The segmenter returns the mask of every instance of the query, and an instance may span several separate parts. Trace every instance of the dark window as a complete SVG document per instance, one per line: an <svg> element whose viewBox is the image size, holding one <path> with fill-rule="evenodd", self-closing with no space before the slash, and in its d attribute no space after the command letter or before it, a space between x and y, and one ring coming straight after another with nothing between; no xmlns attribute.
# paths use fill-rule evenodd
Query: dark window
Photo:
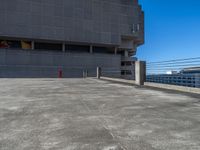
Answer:
<svg viewBox="0 0 200 150"><path fill-rule="evenodd" d="M127 70L126 73L128 75L132 75L132 74L131 70Z"/></svg>
<svg viewBox="0 0 200 150"><path fill-rule="evenodd" d="M50 50L61 51L62 49L62 44L47 43L43 43L37 42L35 44L35 49L38 50Z"/></svg>
<svg viewBox="0 0 200 150"><path fill-rule="evenodd" d="M16 49L31 49L31 42L29 41L24 41L20 40L22 41L18 40L20 41L14 40L0 40L0 48Z"/></svg>
<svg viewBox="0 0 200 150"><path fill-rule="evenodd" d="M129 60L127 63L126 61L126 66L131 66L132 64L131 60L130 62Z"/></svg>
<svg viewBox="0 0 200 150"><path fill-rule="evenodd" d="M100 47L93 47L93 52L96 53L112 53L113 55L114 51L114 48Z"/></svg>
<svg viewBox="0 0 200 150"><path fill-rule="evenodd" d="M132 74L131 70L122 70L121 73L121 75L132 75Z"/></svg>
<svg viewBox="0 0 200 150"><path fill-rule="evenodd" d="M80 45L65 45L65 50L69 52L87 52L87 54L90 50L90 46Z"/></svg>
<svg viewBox="0 0 200 150"><path fill-rule="evenodd" d="M132 66L130 65L134 64L134 62L128 61L122 61L121 64L121 66Z"/></svg>
<svg viewBox="0 0 200 150"><path fill-rule="evenodd" d="M117 54L120 54L121 56L125 56L125 52L123 51L117 51Z"/></svg>
<svg viewBox="0 0 200 150"><path fill-rule="evenodd" d="M125 71L123 69L121 72L121 75L125 75Z"/></svg>

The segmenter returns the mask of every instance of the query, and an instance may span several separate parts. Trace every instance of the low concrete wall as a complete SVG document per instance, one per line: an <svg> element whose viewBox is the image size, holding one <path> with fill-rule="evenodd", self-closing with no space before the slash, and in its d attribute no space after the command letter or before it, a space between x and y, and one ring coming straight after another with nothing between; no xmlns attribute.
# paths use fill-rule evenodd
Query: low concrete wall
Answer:
<svg viewBox="0 0 200 150"><path fill-rule="evenodd" d="M136 85L135 80L130 80L115 78L103 77L99 78L103 80L119 83L126 84Z"/></svg>
<svg viewBox="0 0 200 150"><path fill-rule="evenodd" d="M196 88L181 86L172 85L166 84L162 84L149 82L145 82L144 86L145 84L145 86L158 88L165 89L174 90L183 92L187 92L191 93L200 94L200 88Z"/></svg>
<svg viewBox="0 0 200 150"><path fill-rule="evenodd" d="M173 90L183 92L193 93L196 94L200 94L200 88L194 88L190 87L178 86L174 85L162 84L157 83L145 82L144 84L144 88L145 86L147 87L151 87L163 89ZM138 84L133 80L128 80L115 78L101 77L100 79L113 82L125 84L136 85Z"/></svg>

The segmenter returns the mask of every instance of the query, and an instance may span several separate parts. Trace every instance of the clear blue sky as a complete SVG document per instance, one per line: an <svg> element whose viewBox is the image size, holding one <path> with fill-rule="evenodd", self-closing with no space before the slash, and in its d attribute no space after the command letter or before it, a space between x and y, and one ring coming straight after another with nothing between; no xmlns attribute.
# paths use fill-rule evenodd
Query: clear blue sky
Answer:
<svg viewBox="0 0 200 150"><path fill-rule="evenodd" d="M138 47L137 57L141 60L145 60L148 62L157 61L161 61L174 59L196 57L200 57L200 0L138 0L142 7L145 13L145 45Z"/></svg>

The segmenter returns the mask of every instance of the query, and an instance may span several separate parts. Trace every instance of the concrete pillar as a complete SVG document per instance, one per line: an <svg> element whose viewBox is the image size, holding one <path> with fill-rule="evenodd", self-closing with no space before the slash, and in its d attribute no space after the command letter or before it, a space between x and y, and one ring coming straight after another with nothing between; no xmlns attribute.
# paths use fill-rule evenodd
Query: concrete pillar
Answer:
<svg viewBox="0 0 200 150"><path fill-rule="evenodd" d="M88 71L87 69L85 75L87 79L88 76Z"/></svg>
<svg viewBox="0 0 200 150"><path fill-rule="evenodd" d="M144 83L146 79L146 62L144 61L136 61L135 64L135 80L137 85L144 85Z"/></svg>
<svg viewBox="0 0 200 150"><path fill-rule="evenodd" d="M84 69L83 72L83 78L86 78L85 71Z"/></svg>
<svg viewBox="0 0 200 150"><path fill-rule="evenodd" d="M88 76L88 70L83 70L83 78L87 78Z"/></svg>
<svg viewBox="0 0 200 150"><path fill-rule="evenodd" d="M35 42L33 41L31 41L31 49L34 50L35 48Z"/></svg>
<svg viewBox="0 0 200 150"><path fill-rule="evenodd" d="M97 79L100 79L101 75L101 67L97 67Z"/></svg>
<svg viewBox="0 0 200 150"><path fill-rule="evenodd" d="M114 52L116 56L117 54L117 47L115 47L115 52Z"/></svg>
<svg viewBox="0 0 200 150"><path fill-rule="evenodd" d="M65 43L62 43L62 51L65 52Z"/></svg>
<svg viewBox="0 0 200 150"><path fill-rule="evenodd" d="M126 57L130 57L128 55L128 50L125 50L124 52L124 56Z"/></svg>
<svg viewBox="0 0 200 150"><path fill-rule="evenodd" d="M90 45L90 53L93 53L93 47L94 46Z"/></svg>

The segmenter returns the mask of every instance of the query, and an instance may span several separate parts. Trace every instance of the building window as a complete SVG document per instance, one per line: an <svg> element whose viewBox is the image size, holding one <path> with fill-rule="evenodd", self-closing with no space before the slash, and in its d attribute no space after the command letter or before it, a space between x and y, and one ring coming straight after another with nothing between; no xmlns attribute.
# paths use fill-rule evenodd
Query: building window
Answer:
<svg viewBox="0 0 200 150"><path fill-rule="evenodd" d="M69 44L65 45L65 50L68 52L72 52L70 53L77 52L79 53L84 52L89 53L90 49L90 46L84 45L76 45Z"/></svg>
<svg viewBox="0 0 200 150"><path fill-rule="evenodd" d="M134 33L141 31L140 30L140 24L139 23L137 24L133 24L132 31Z"/></svg>
<svg viewBox="0 0 200 150"><path fill-rule="evenodd" d="M100 47L94 46L93 48L93 52L96 53L108 53L113 54L114 52L114 48L106 47Z"/></svg>
<svg viewBox="0 0 200 150"><path fill-rule="evenodd" d="M131 70L122 70L121 73L121 75L132 75L132 74Z"/></svg>
<svg viewBox="0 0 200 150"><path fill-rule="evenodd" d="M134 62L128 61L122 61L121 64L121 66L130 66L134 65Z"/></svg>
<svg viewBox="0 0 200 150"><path fill-rule="evenodd" d="M35 42L35 49L38 50L51 50L58 51L62 51L62 44L47 43Z"/></svg>
<svg viewBox="0 0 200 150"><path fill-rule="evenodd" d="M5 48L8 49L31 49L31 43L32 42L28 41L20 40L22 41L18 40L0 40L0 48L5 49Z"/></svg>

